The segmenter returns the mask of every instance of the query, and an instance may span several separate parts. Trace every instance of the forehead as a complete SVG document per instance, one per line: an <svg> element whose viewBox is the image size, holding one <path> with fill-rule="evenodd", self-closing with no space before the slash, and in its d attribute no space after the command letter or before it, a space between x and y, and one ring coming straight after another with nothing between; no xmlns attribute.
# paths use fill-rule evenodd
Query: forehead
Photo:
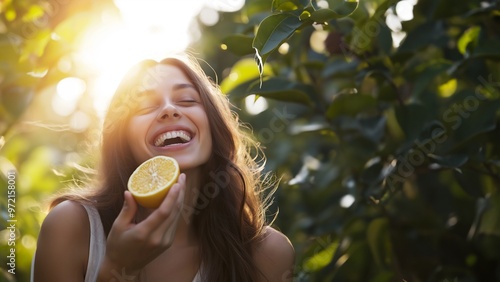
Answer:
<svg viewBox="0 0 500 282"><path fill-rule="evenodd" d="M191 81L186 75L179 67L171 65L157 65L146 69L145 73L142 78L139 82L139 87L142 91L146 91L165 90L174 88L178 85L192 85Z"/></svg>

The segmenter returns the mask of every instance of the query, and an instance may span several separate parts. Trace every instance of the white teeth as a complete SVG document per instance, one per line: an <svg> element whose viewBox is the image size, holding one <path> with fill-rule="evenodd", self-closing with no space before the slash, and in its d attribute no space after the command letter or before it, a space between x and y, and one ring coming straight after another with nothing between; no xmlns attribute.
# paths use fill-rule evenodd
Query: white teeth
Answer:
<svg viewBox="0 0 500 282"><path fill-rule="evenodd" d="M154 142L154 145L157 146L157 147L162 145L165 141L165 140L170 139L177 138L181 138L183 141L188 142L192 139L191 138L188 132L181 130L177 130L179 131L172 131L166 132L158 136Z"/></svg>

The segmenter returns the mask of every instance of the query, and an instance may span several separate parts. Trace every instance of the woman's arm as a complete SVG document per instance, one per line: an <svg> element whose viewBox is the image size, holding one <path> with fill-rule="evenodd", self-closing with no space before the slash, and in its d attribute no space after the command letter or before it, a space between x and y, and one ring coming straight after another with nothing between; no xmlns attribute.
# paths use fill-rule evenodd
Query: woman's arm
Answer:
<svg viewBox="0 0 500 282"><path fill-rule="evenodd" d="M265 236L262 242L257 247L255 250L254 258L258 267L265 277L264 281L292 281L295 257L295 254L293 246L285 235L271 227L267 227Z"/></svg>
<svg viewBox="0 0 500 282"><path fill-rule="evenodd" d="M61 203L52 209L43 222L39 235L35 259L34 276L34 281L52 281L57 282L74 281L76 282L84 280L88 257L90 234L90 228L87 213L84 207L74 202L66 201Z"/></svg>
<svg viewBox="0 0 500 282"><path fill-rule="evenodd" d="M137 275L144 266L170 247L173 241L184 199L185 174L181 174L177 183L173 186L161 205L145 219L139 223L132 223L138 207L130 193L125 191L125 201L121 212L114 222L107 239L106 252L104 259L99 268L98 281L108 281L129 279L133 281L137 279ZM76 203L66 201L56 206L45 219L40 232L35 261L34 281L65 281L84 281L89 252L90 226L87 213L84 207Z"/></svg>

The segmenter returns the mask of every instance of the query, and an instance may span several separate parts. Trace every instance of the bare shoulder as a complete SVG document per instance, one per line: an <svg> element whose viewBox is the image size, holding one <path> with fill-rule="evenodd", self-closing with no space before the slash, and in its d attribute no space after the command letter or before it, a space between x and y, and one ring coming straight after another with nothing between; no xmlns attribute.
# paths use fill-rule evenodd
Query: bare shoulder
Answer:
<svg viewBox="0 0 500 282"><path fill-rule="evenodd" d="M269 226L265 227L265 234L263 239L259 246L263 252L276 253L294 255L294 250L292 245L288 238L284 234L277 230Z"/></svg>
<svg viewBox="0 0 500 282"><path fill-rule="evenodd" d="M76 235L80 234L79 238L84 231L89 231L89 226L87 213L85 209L81 204L71 201L64 201L53 208L49 213L43 222L40 233L41 239L47 239L42 237L43 235L48 234L55 235L62 234L56 237L61 237L64 235Z"/></svg>
<svg viewBox="0 0 500 282"><path fill-rule="evenodd" d="M295 258L295 251L289 239L282 233L271 227L266 227L263 239L256 247L254 255L257 265L268 281L292 281L292 277Z"/></svg>
<svg viewBox="0 0 500 282"><path fill-rule="evenodd" d="M81 204L70 201L64 201L53 208L46 217L42 224L38 240L35 261L35 267L34 271L35 281L79 281L79 278L83 277L88 257L88 253L90 228L87 213L85 209Z"/></svg>

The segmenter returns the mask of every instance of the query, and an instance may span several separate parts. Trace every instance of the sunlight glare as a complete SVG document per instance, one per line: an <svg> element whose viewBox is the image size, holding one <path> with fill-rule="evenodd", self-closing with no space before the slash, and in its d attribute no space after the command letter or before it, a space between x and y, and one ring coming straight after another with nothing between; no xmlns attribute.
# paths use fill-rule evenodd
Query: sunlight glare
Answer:
<svg viewBox="0 0 500 282"><path fill-rule="evenodd" d="M262 97L259 97L256 101L256 95L250 95L245 98L245 107L247 112L252 115L256 115L262 112L268 108L268 104L266 99Z"/></svg>
<svg viewBox="0 0 500 282"><path fill-rule="evenodd" d="M87 88L85 81L79 78L75 77L67 77L58 82L56 89L56 95L53 96L52 101L52 107L55 113L61 116L67 116L71 114L76 108L78 102L80 98L85 92Z"/></svg>
<svg viewBox="0 0 500 282"><path fill-rule="evenodd" d="M64 117L68 116L75 111L77 104L77 100L71 101L67 101L63 99L60 95L54 95L51 102L52 102L52 108L54 112L60 116Z"/></svg>
<svg viewBox="0 0 500 282"><path fill-rule="evenodd" d="M391 8L386 11L386 22L387 26L391 29L391 33L393 41L393 46L398 48L406 36L406 32L402 30L402 26L401 22L408 21L412 20L414 16L413 13L414 6L418 3L418 0L405 0L398 2L395 8L395 11Z"/></svg>
<svg viewBox="0 0 500 282"><path fill-rule="evenodd" d="M344 208L348 208L355 202L355 198L352 195L348 194L342 197L340 201L340 206Z"/></svg>
<svg viewBox="0 0 500 282"><path fill-rule="evenodd" d="M216 10L224 12L234 12L239 10L244 6L245 2L245 0L206 0L205 3L208 6Z"/></svg>
<svg viewBox="0 0 500 282"><path fill-rule="evenodd" d="M67 77L58 82L56 87L57 93L59 97L66 101L74 101L79 99L82 94L86 91L86 85L85 81L79 78L75 77Z"/></svg>
<svg viewBox="0 0 500 282"><path fill-rule="evenodd" d="M75 132L82 132L86 130L89 126L91 122L89 116L85 113L81 111L76 111L72 116L70 120L70 125L71 129Z"/></svg>
<svg viewBox="0 0 500 282"><path fill-rule="evenodd" d="M208 26L212 26L216 24L219 20L219 13L215 10L210 8L206 8L201 11L199 16L200 20L204 25Z"/></svg>
<svg viewBox="0 0 500 282"><path fill-rule="evenodd" d="M182 52L191 41L189 29L191 20L199 13L205 1L201 0L190 0L190 5L183 5L177 6L168 1L159 1L149 0L145 1L115 0L115 4L120 10L121 18L103 15L104 24L90 28L82 38L80 47L77 53L77 60L87 71L93 75L94 79L88 86L98 115L102 118L111 98L121 79L129 68L140 61L146 59L158 60L173 53Z"/></svg>
<svg viewBox="0 0 500 282"><path fill-rule="evenodd" d="M416 3L413 2L415 1L404 0L406 1L401 1L396 4L396 13L398 17L399 17L401 21L408 21L413 19L413 7Z"/></svg>

